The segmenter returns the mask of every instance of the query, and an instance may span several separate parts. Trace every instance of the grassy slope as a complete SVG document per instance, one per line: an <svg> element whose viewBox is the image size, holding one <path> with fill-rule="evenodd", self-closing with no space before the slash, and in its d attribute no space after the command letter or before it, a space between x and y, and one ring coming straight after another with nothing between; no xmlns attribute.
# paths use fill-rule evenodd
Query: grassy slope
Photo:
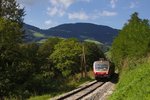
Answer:
<svg viewBox="0 0 150 100"><path fill-rule="evenodd" d="M104 44L100 42L95 40L89 39L85 39L84 41L88 42L92 42L99 45L103 45Z"/></svg>
<svg viewBox="0 0 150 100"><path fill-rule="evenodd" d="M32 35L34 35L34 37L44 37L46 36L40 33L36 32Z"/></svg>
<svg viewBox="0 0 150 100"><path fill-rule="evenodd" d="M150 100L150 61L149 63L145 63L138 66L138 68L127 72L124 72L121 77L120 82L117 84L116 89L115 91L109 99L112 100Z"/></svg>

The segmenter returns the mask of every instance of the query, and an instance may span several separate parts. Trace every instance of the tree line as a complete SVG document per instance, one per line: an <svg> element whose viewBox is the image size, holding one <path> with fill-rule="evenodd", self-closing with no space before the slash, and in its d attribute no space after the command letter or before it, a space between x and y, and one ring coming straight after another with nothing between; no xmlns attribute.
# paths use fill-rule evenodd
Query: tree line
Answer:
<svg viewBox="0 0 150 100"><path fill-rule="evenodd" d="M84 55L86 58L86 62L87 70L91 70L93 61L97 60L101 57L104 57L104 55L100 48L96 44L87 42L82 42L76 39L72 38L68 39L54 38L50 38L42 44L32 43L24 43L23 40L24 35L23 24L23 18L25 14L24 7L23 10L15 0L0 0L0 99L10 98L15 98L22 99L27 98L34 94L40 94L47 93L54 90L56 88L55 84L58 81L63 81L67 80L67 78L83 71L83 68L81 64L83 55L83 45L84 47Z"/></svg>

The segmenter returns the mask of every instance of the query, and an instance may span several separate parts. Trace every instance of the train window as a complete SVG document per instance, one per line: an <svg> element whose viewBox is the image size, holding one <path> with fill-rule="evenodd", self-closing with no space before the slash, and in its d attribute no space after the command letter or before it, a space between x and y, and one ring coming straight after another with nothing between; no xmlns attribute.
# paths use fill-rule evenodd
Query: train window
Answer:
<svg viewBox="0 0 150 100"><path fill-rule="evenodd" d="M95 70L99 70L98 71L100 70L103 71L107 71L108 69L108 64L101 64L97 63L96 65L95 63Z"/></svg>

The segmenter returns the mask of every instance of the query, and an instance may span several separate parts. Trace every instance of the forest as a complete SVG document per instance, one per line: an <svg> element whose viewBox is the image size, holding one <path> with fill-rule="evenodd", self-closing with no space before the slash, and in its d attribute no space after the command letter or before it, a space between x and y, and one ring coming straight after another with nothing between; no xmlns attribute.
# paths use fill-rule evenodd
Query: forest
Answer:
<svg viewBox="0 0 150 100"><path fill-rule="evenodd" d="M17 100L29 98L31 96L40 95L53 92L58 92L64 88L68 81L75 80L74 82L78 82L80 78L85 77L80 75L75 81L76 75L85 72L83 66L87 66L86 70L88 71L92 69L92 65L93 61L97 60L101 57L105 57L99 46L94 43L84 42L85 41L80 41L74 38L65 39L54 37L47 39L43 44L33 43L28 43L24 42L24 38L23 21L25 14L25 9L21 9L18 3L14 0L2 0L0 3L0 100L7 99L19 99ZM86 62L82 60L86 57ZM67 85L66 88L67 90Z"/></svg>

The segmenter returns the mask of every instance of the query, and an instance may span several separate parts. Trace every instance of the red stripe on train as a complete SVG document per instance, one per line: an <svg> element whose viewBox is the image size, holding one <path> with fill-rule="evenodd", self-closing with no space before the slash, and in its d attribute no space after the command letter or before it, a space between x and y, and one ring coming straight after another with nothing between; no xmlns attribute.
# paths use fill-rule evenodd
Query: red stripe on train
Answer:
<svg viewBox="0 0 150 100"><path fill-rule="evenodd" d="M107 70L106 72L94 72L95 75L104 75L108 74Z"/></svg>

